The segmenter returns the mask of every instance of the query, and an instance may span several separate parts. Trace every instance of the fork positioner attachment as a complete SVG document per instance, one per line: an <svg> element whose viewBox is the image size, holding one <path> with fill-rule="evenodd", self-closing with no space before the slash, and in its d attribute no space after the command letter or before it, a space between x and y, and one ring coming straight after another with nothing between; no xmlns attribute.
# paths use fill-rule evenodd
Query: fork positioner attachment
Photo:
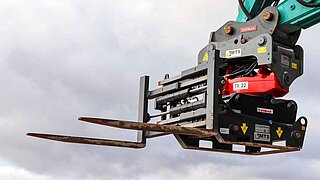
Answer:
<svg viewBox="0 0 320 180"><path fill-rule="evenodd" d="M300 34L300 31L288 34L277 28L279 20L279 11L273 7L267 7L259 15L247 22L228 22L216 32L211 33L209 44L200 51L198 58L198 65L181 72L179 76L170 77L166 75L164 80L158 82L159 88L149 91L149 76L140 77L140 86L138 122L83 117L78 120L123 129L137 130L137 142L120 141L112 140L31 133L27 135L63 142L88 144L134 148L145 148L147 139L166 135L173 134L183 148L187 149L253 155L271 154L298 151L302 148L308 122L305 117L300 117L296 121L297 105L293 100L274 99L277 97L281 97L288 93L290 84L303 73L303 51L301 47L295 45ZM155 110L161 111L153 116L148 110L149 100L154 100ZM203 147L201 141L206 141L210 143L210 147ZM265 19L264 13L270 13L272 18ZM275 145L280 141L285 142L285 145ZM243 146L243 150L236 149L239 146Z"/></svg>

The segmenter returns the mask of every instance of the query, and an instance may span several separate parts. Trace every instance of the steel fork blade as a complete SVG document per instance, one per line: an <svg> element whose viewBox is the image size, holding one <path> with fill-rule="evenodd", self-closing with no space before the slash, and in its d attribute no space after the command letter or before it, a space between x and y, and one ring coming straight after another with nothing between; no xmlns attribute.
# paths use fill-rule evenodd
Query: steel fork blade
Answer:
<svg viewBox="0 0 320 180"><path fill-rule="evenodd" d="M83 137L66 136L62 135L45 134L37 133L27 133L28 136L31 136L39 138L51 140L56 141L71 143L86 144L104 146L108 146L121 147L138 149L143 148L146 146L144 143L140 143L124 141L111 140L103 139L99 139Z"/></svg>
<svg viewBox="0 0 320 180"><path fill-rule="evenodd" d="M203 129L189 127L175 126L165 125L146 123L138 122L134 122L118 120L108 119L94 118L84 117L80 117L79 120L91 123L98 124L118 128L136 130L151 131L168 133L184 135L188 135L202 137L212 137L218 135L215 132Z"/></svg>

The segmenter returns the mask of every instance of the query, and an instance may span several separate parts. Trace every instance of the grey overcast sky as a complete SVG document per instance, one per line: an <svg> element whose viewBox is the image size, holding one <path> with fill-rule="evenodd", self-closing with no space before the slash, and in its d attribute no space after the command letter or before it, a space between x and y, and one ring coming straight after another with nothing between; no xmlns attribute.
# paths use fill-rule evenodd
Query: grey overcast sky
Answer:
<svg viewBox="0 0 320 180"><path fill-rule="evenodd" d="M136 179L151 180L174 179L182 180L207 179L320 179L320 156L318 152L320 148L320 106L318 69L320 65L319 35L320 25L304 31L299 42L305 49L305 74L292 85L291 92L287 97L296 100L299 104L299 114L309 117L309 125L304 149L297 153L259 157L250 157L217 153L199 152L183 150L172 136L150 140L146 149L136 150L57 143L27 137L24 133L32 131L131 140L135 139L135 133L78 122L77 117L85 115L89 116L110 117L135 120L137 116L138 88L139 77L145 74L150 75L154 88L157 80L162 78L165 73L176 74L185 69L195 65L198 51L208 43L209 33L217 29L228 20L234 20L237 14L237 0L89 0L0 0L0 130L0 179L37 179L41 180L62 179Z"/></svg>

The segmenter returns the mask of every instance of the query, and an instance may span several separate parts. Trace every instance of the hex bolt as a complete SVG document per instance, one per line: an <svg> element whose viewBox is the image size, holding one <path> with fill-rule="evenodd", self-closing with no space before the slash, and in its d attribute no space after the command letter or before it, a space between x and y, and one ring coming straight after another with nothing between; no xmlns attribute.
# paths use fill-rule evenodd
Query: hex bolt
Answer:
<svg viewBox="0 0 320 180"><path fill-rule="evenodd" d="M237 125L231 124L229 127L230 130L234 133L238 133L238 132L240 129L239 125Z"/></svg>
<svg viewBox="0 0 320 180"><path fill-rule="evenodd" d="M286 85L290 85L291 81L291 79L288 72L286 70L283 75L283 81L284 81Z"/></svg>
<svg viewBox="0 0 320 180"><path fill-rule="evenodd" d="M263 18L265 21L272 21L273 19L273 14L271 12L267 11L265 13L264 11Z"/></svg>
<svg viewBox="0 0 320 180"><path fill-rule="evenodd" d="M302 134L301 133L297 131L293 131L291 134L291 136L299 140L300 139L302 138Z"/></svg>
<svg viewBox="0 0 320 180"><path fill-rule="evenodd" d="M234 28L228 25L226 27L225 25L224 32L224 33L228 35L232 35L234 31Z"/></svg>
<svg viewBox="0 0 320 180"><path fill-rule="evenodd" d="M225 85L226 84L226 80L224 79L223 79L220 81L221 85Z"/></svg>
<svg viewBox="0 0 320 180"><path fill-rule="evenodd" d="M244 44L248 41L244 38L241 39L241 44Z"/></svg>
<svg viewBox="0 0 320 180"><path fill-rule="evenodd" d="M296 103L293 101L289 101L291 102L287 103L287 109L292 111L296 111L297 107Z"/></svg>
<svg viewBox="0 0 320 180"><path fill-rule="evenodd" d="M266 44L267 40L265 36L261 37L259 37L258 40L258 42L257 42L259 46L262 46Z"/></svg>

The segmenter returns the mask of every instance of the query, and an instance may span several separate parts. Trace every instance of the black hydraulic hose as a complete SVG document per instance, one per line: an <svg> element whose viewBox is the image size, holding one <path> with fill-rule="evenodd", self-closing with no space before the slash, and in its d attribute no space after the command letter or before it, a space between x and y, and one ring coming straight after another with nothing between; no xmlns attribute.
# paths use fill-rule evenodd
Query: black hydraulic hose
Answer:
<svg viewBox="0 0 320 180"><path fill-rule="evenodd" d="M297 2L298 2L304 6L309 7L320 7L320 3L314 3L306 2L303 0L297 0Z"/></svg>
<svg viewBox="0 0 320 180"><path fill-rule="evenodd" d="M248 11L244 5L243 1L242 0L238 0L239 4L239 5L241 9L248 18L248 20L252 19L252 17L250 13Z"/></svg>
<svg viewBox="0 0 320 180"><path fill-rule="evenodd" d="M264 9L266 4L266 0L263 0L263 1L260 8L259 12L256 14L260 14L263 10Z"/></svg>
<svg viewBox="0 0 320 180"><path fill-rule="evenodd" d="M274 7L278 6L280 0L275 0L273 5Z"/></svg>

